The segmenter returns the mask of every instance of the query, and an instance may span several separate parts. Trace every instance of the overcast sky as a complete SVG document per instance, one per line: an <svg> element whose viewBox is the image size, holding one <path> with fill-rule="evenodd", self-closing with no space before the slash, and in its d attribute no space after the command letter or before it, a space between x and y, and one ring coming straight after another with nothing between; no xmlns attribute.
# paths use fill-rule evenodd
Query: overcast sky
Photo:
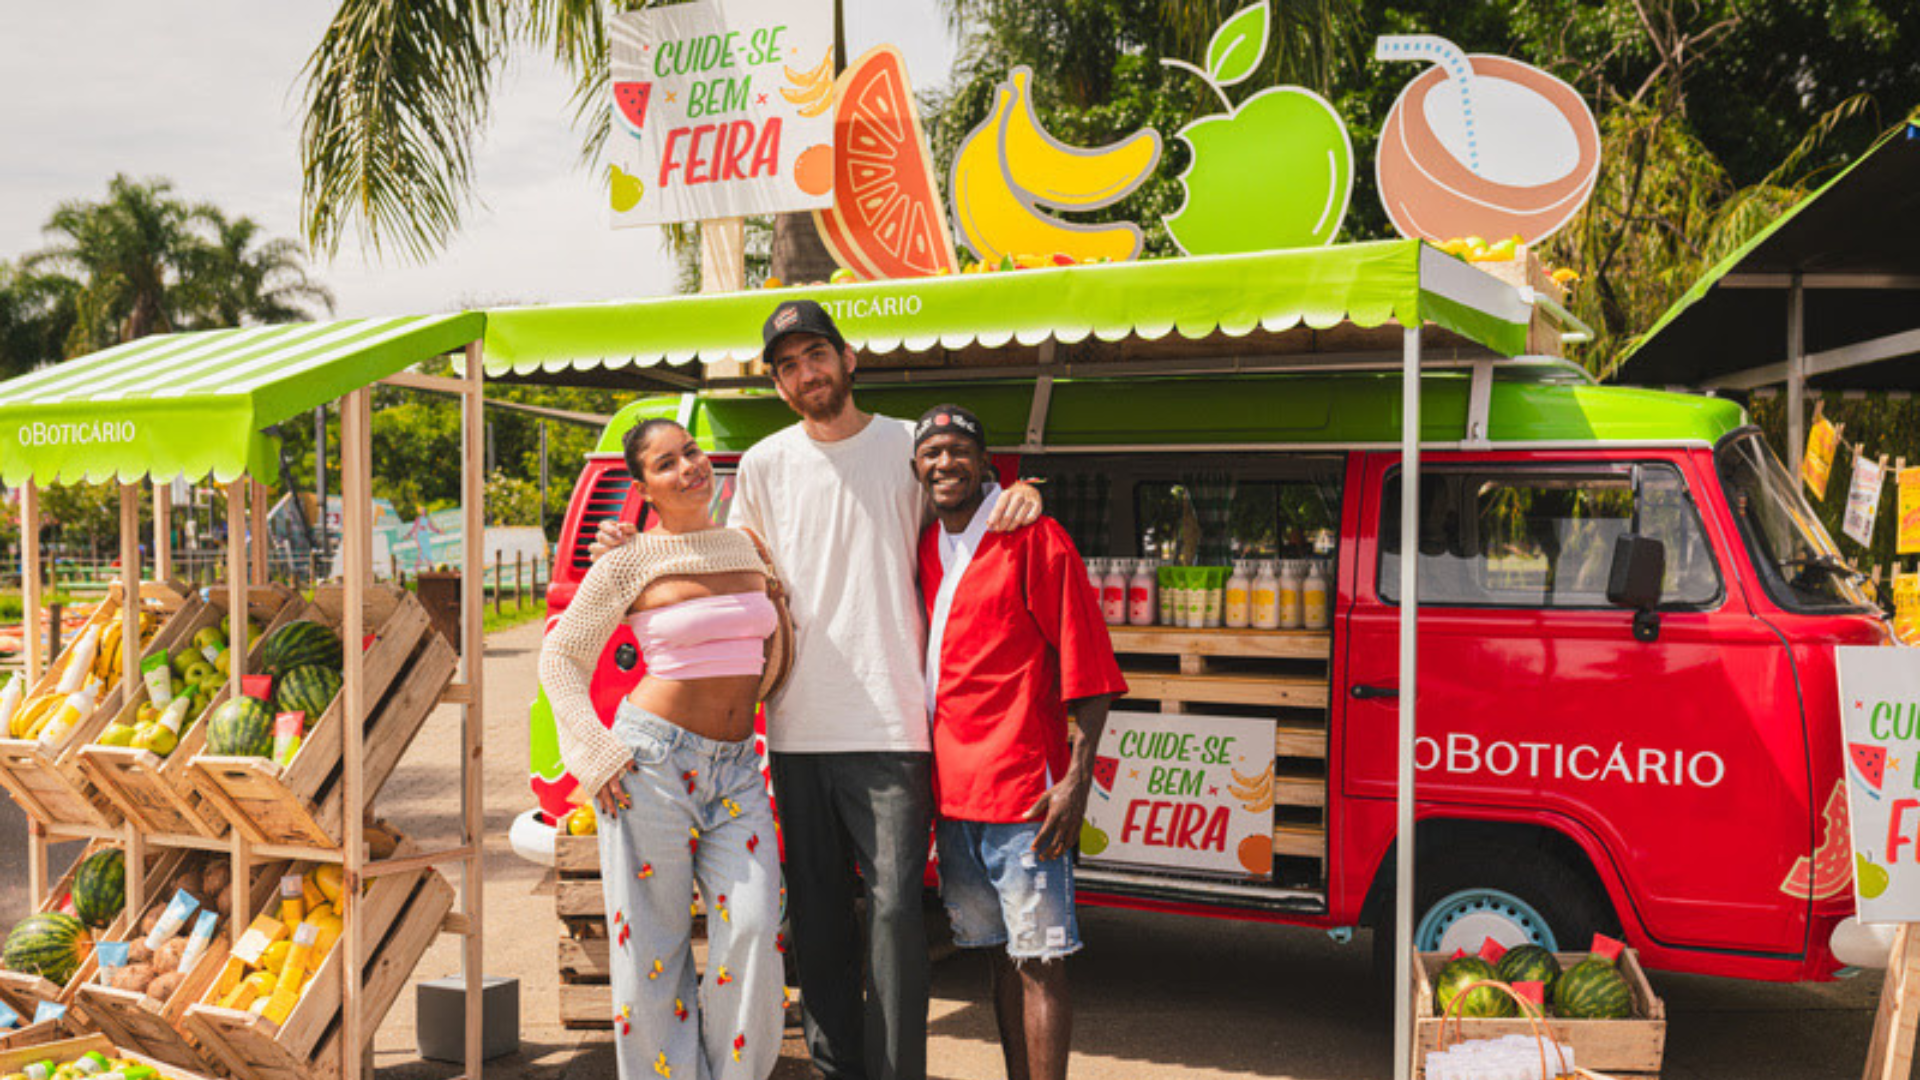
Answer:
<svg viewBox="0 0 1920 1080"><path fill-rule="evenodd" d="M113 174L170 178L178 194L259 220L273 235L297 237L300 182L298 170L299 74L336 5L288 0L186 0L141 4L95 0L9 0L0 47L0 207L0 259L11 259L44 245L40 229L59 201L102 197ZM569 82L540 56L522 56L498 90L491 127L476 159L476 199L460 236L431 265L367 264L351 239L332 264L316 264L316 276L335 291L340 317L434 311L499 301L550 302L654 295L671 291L674 271L654 229L609 230L596 178L575 164L580 139L569 123ZM846 0L849 48L853 56L885 40L901 48L917 86L944 83L954 54L934 0Z"/></svg>

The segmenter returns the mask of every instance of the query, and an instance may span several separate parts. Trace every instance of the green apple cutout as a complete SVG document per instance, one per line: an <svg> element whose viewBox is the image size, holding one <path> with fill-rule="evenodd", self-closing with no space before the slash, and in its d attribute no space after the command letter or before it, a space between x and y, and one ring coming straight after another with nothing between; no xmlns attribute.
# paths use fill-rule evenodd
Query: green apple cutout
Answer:
<svg viewBox="0 0 1920 1080"><path fill-rule="evenodd" d="M610 192L612 209L618 213L626 213L638 205L644 192L644 184L636 177L624 171L619 165L612 165Z"/></svg>
<svg viewBox="0 0 1920 1080"><path fill-rule="evenodd" d="M1308 89L1293 86L1269 87L1235 107L1223 89L1243 81L1255 71L1267 47L1271 18L1265 0L1234 13L1219 29L1208 46L1206 70L1167 58L1161 63L1196 73L1219 95L1228 112L1195 120L1176 133L1193 151L1188 169L1178 177L1186 194L1180 209L1162 219L1175 242L1187 255L1225 254L1329 244L1338 233L1351 197L1354 155L1344 122L1328 102Z"/></svg>
<svg viewBox="0 0 1920 1080"><path fill-rule="evenodd" d="M1884 893L1890 884L1890 874L1886 869L1877 865L1863 853L1856 852L1856 873L1859 895L1866 899L1875 899Z"/></svg>

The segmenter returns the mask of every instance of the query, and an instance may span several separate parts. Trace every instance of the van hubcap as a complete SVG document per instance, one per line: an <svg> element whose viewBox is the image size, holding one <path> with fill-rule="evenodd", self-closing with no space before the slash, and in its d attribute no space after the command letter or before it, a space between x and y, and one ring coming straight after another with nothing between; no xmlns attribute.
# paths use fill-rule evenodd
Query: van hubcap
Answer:
<svg viewBox="0 0 1920 1080"><path fill-rule="evenodd" d="M1475 888L1452 893L1435 904L1418 923L1414 935L1415 947L1424 952L1451 953L1460 948L1474 954L1489 937L1508 948L1529 943L1557 952L1557 942L1547 921L1534 907L1512 894L1493 889Z"/></svg>

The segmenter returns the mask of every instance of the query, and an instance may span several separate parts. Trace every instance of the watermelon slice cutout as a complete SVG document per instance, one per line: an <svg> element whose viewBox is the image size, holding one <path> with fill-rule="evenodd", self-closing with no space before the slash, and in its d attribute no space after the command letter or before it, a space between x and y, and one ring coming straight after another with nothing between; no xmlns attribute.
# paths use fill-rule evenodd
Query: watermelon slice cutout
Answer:
<svg viewBox="0 0 1920 1080"><path fill-rule="evenodd" d="M1097 788L1104 794L1110 794L1117 777L1119 764L1118 758L1098 755L1094 759L1093 778Z"/></svg>
<svg viewBox="0 0 1920 1080"><path fill-rule="evenodd" d="M1887 755L1885 748L1868 744L1850 743L1848 747L1849 761L1853 768L1856 780L1866 788L1869 795L1876 799L1880 797L1879 793L1882 789Z"/></svg>
<svg viewBox="0 0 1920 1080"><path fill-rule="evenodd" d="M1795 861L1780 888L1781 893L1800 899L1825 900L1839 896L1851 887L1854 870L1844 781L1837 781L1823 812L1824 826L1821 840L1811 859L1803 855Z"/></svg>
<svg viewBox="0 0 1920 1080"><path fill-rule="evenodd" d="M652 83L647 81L622 81L613 83L613 96L617 118L637 139L640 135L651 95Z"/></svg>

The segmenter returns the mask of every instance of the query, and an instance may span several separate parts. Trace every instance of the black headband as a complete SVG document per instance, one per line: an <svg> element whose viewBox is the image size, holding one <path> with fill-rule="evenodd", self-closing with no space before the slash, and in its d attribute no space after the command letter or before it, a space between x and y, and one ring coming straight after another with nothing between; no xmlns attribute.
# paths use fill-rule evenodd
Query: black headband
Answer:
<svg viewBox="0 0 1920 1080"><path fill-rule="evenodd" d="M972 439L984 451L987 445L984 426L975 414L961 406L950 404L942 404L927 410L916 424L914 434L914 446L916 450L927 439L937 435L956 434Z"/></svg>

